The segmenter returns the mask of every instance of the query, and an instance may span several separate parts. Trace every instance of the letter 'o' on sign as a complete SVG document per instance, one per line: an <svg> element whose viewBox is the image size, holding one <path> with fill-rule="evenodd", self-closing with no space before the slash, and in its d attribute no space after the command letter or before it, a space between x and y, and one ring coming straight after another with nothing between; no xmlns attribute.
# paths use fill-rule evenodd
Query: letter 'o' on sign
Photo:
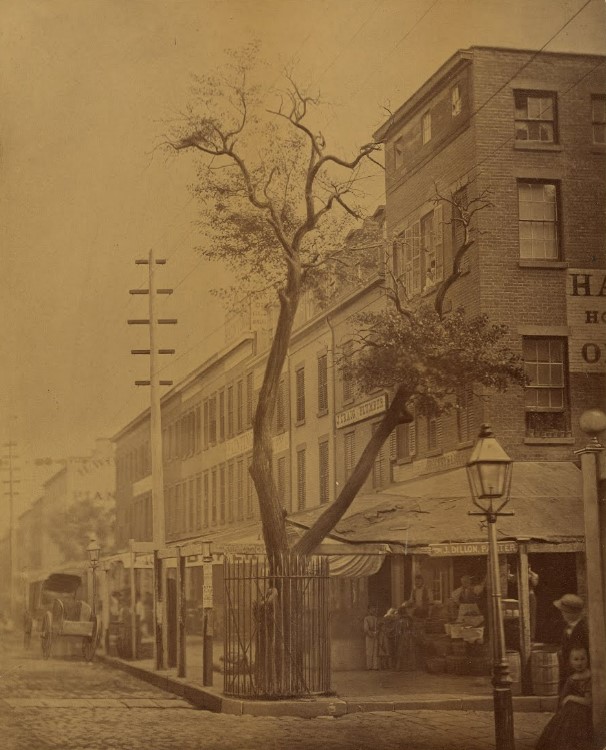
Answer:
<svg viewBox="0 0 606 750"><path fill-rule="evenodd" d="M585 362L589 364L593 364L599 361L601 357L601 351L600 347L596 344L590 343L585 343L582 348L582 356Z"/></svg>

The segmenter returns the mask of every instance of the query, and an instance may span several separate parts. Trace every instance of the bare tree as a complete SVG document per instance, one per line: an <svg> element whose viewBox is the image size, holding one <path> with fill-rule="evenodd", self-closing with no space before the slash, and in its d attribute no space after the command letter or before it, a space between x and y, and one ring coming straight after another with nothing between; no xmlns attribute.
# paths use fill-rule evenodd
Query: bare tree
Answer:
<svg viewBox="0 0 606 750"><path fill-rule="evenodd" d="M255 83L255 49L251 47L231 55L231 64L218 74L197 79L194 98L181 132L169 142L176 151L194 150L202 156L197 189L203 203L207 243L203 249L206 257L225 260L247 283L273 289L279 301L279 314L268 357L253 422L253 453L251 473L258 495L265 545L269 554L288 552L284 514L272 474L272 421L280 377L287 354L295 317L303 291L317 282L319 272L333 256L343 231L362 215L356 203L356 185L362 165L372 161L381 144L373 142L362 144L354 155L342 156L329 150L324 136L310 124L312 110L320 104L319 96L302 88L288 71L284 76L284 89L267 91Z"/></svg>

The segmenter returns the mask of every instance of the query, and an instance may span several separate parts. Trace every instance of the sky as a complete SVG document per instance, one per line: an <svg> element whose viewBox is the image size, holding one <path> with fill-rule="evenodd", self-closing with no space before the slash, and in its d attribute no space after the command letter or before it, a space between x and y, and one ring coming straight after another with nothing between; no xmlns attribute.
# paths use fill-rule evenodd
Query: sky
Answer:
<svg viewBox="0 0 606 750"><path fill-rule="evenodd" d="M321 131L344 152L370 139L388 109L396 109L457 49L477 44L556 51L606 54L606 5L600 0L219 0L0 0L0 442L17 441L22 484L19 506L22 510L35 498L30 479L35 458L88 455L99 437L111 437L148 405L148 389L134 387L134 380L147 377L147 358L131 356L130 348L146 348L147 329L125 324L128 317L147 317L145 297L128 295L131 288L146 286L146 268L133 263L151 250L168 262L158 273L160 283L176 291L161 302L160 314L178 318L178 326L163 330L160 346L176 347L176 354L166 365L163 376L178 381L221 346L223 311L210 290L222 283L223 270L202 260L195 250L203 241L195 222L198 208L190 187L196 180L196 156L187 152L174 156L159 145L188 100L193 74L205 72L225 62L224 51L257 38L261 42L269 83L285 64L294 61L298 78L318 88L328 103ZM376 206L384 201L379 181L367 199Z"/></svg>

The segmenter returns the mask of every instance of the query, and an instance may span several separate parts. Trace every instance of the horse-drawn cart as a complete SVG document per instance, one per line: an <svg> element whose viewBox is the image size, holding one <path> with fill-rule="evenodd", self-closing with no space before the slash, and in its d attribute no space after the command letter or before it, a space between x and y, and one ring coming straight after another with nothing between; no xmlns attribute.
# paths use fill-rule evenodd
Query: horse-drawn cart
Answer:
<svg viewBox="0 0 606 750"><path fill-rule="evenodd" d="M39 626L43 659L48 659L51 654L53 643L57 638L77 638L81 639L83 657L88 661L92 661L100 639L101 629L100 617L96 614L88 603L75 597L81 585L81 576L65 573L53 573L43 583L41 590L39 615L40 619Z"/></svg>

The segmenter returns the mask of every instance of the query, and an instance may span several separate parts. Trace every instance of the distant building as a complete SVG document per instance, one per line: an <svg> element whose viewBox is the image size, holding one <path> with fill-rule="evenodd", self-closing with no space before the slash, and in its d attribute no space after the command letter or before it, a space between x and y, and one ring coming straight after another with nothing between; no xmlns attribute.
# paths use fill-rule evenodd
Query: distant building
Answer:
<svg viewBox="0 0 606 750"><path fill-rule="evenodd" d="M19 570L26 570L31 577L39 571L48 572L71 563L82 563L87 559L84 551L89 540L87 535L97 530L97 516L108 512L111 524L115 505L115 468L112 442L106 439L98 439L92 453L85 457L71 457L64 460L62 467L43 483L43 492L19 518L17 529ZM108 536L100 540L106 551L114 547L113 528L109 528ZM66 518L66 514L74 519L75 527L66 526L64 536L57 520ZM77 509L85 505L90 512L79 520Z"/></svg>

